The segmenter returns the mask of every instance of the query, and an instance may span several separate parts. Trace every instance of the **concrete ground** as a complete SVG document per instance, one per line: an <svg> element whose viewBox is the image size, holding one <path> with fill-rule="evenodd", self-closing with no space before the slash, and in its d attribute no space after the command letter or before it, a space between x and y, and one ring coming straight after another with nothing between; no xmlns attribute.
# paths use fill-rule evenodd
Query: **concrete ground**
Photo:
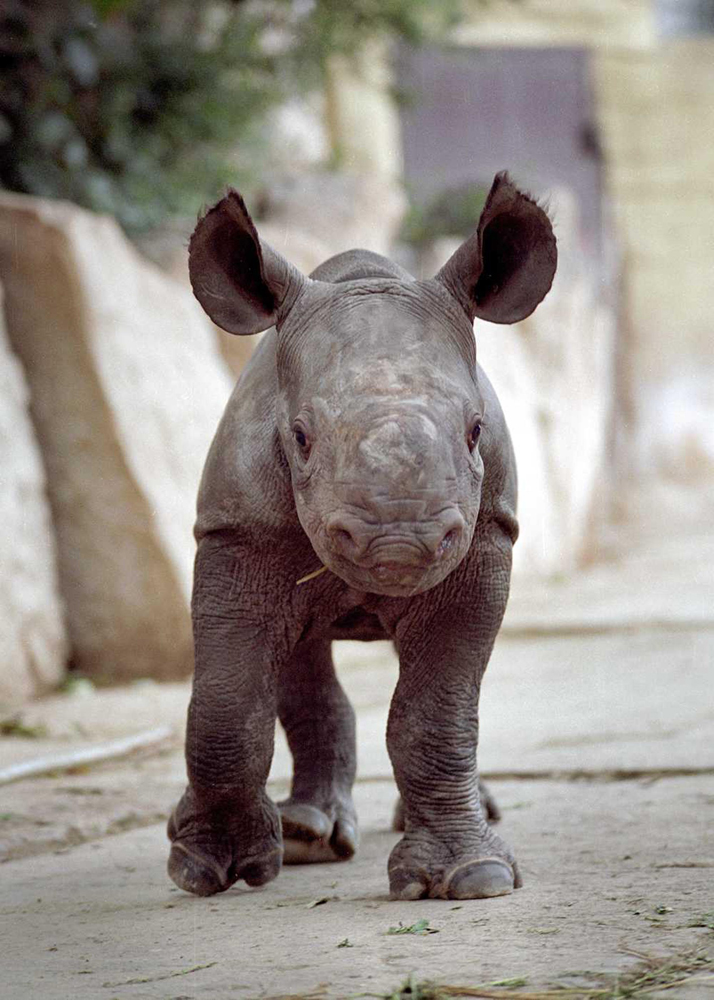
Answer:
<svg viewBox="0 0 714 1000"><path fill-rule="evenodd" d="M13 764L83 749L169 725L146 750L118 760L6 784L0 789L0 995L5 1000L86 998L171 1000L392 995L407 979L473 987L489 984L484 994L525 997L546 986L574 987L562 997L623 997L643 956L664 959L660 977L639 981L646 994L691 999L714 995L714 532L708 499L676 496L634 499L604 549L605 562L564 581L516 581L508 617L489 669L482 702L481 767L503 811L501 831L520 859L525 886L510 896L484 901L395 903L387 899L386 859L398 836L388 828L396 794L384 745L386 714L397 667L389 645L348 643L338 653L342 680L357 709L360 761L356 800L363 830L359 854L349 863L285 868L277 880L258 890L239 886L210 900L190 897L173 887L165 874L165 816L183 788L181 734L189 686L143 683L116 690L81 690L21 708L18 721L28 734L0 738L0 775ZM279 736L270 786L276 799L288 788L289 756ZM625 976L619 993L602 974Z"/></svg>

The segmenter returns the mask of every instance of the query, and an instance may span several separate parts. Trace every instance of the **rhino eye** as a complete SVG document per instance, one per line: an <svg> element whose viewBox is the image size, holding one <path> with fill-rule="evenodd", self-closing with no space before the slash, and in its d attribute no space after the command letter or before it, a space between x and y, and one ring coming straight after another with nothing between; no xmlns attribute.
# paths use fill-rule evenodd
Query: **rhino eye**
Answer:
<svg viewBox="0 0 714 1000"><path fill-rule="evenodd" d="M481 433L481 421L476 421L472 428L468 438L469 451L473 451L475 448Z"/></svg>
<svg viewBox="0 0 714 1000"><path fill-rule="evenodd" d="M298 424L293 427L293 433L295 441L304 458L309 455L311 445L308 437L303 427Z"/></svg>

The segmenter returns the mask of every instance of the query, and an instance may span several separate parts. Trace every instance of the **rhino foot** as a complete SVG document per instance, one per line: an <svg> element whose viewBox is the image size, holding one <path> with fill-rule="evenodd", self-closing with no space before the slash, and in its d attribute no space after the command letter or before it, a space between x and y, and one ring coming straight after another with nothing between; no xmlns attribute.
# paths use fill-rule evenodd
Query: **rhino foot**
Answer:
<svg viewBox="0 0 714 1000"><path fill-rule="evenodd" d="M311 803L287 800L279 805L284 845L284 864L297 864L342 861L350 859L355 853L358 843L358 829L356 815L351 804L327 804L321 803L319 807Z"/></svg>
<svg viewBox="0 0 714 1000"><path fill-rule="evenodd" d="M172 845L168 863L168 874L179 888L198 896L209 896L226 890L241 879L251 886L263 885L278 876L282 861L282 848L277 810L267 798L254 813L237 812L224 804L219 807L201 808L189 788L169 819L167 832Z"/></svg>
<svg viewBox="0 0 714 1000"><path fill-rule="evenodd" d="M455 855L454 851L437 842L422 842L407 834L392 851L388 865L391 897L398 900L414 900L423 898L462 899L486 898L508 894L522 885L517 865L509 849L501 839L491 835L483 845Z"/></svg>

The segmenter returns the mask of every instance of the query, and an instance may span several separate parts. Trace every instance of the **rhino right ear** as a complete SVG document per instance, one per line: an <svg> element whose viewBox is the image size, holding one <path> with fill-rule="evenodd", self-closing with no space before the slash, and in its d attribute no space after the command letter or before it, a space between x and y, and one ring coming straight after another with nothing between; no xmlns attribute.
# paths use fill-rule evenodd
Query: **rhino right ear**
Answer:
<svg viewBox="0 0 714 1000"><path fill-rule="evenodd" d="M189 243L189 274L194 294L212 321L227 332L242 335L254 334L281 323L307 281L292 265L266 244L261 245L255 226L239 193L231 189L225 197L199 219Z"/></svg>
<svg viewBox="0 0 714 1000"><path fill-rule="evenodd" d="M543 208L516 187L506 172L496 175L478 224L477 231L452 256L436 276L460 303L471 321L476 317L495 323L513 324L530 315L550 289L557 265L557 247L550 220Z"/></svg>

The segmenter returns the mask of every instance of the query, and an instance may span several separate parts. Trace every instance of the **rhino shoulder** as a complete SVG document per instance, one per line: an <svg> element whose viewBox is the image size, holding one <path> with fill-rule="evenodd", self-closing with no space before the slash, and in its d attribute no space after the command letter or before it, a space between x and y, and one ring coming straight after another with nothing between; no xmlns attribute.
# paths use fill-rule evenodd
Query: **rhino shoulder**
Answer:
<svg viewBox="0 0 714 1000"><path fill-rule="evenodd" d="M211 445L205 465L199 491L196 530L197 539L209 531L232 529L255 531L284 527L287 521L296 520L289 470L279 439L275 409L277 378L275 361L276 333L273 328L265 334L241 376L229 400Z"/></svg>
<svg viewBox="0 0 714 1000"><path fill-rule="evenodd" d="M517 501L517 476L514 450L502 408L495 390L483 369L478 365L478 382L484 402L484 416L479 447L484 464L484 479L479 521L491 520L496 522L515 543L518 533L518 524L516 519Z"/></svg>

